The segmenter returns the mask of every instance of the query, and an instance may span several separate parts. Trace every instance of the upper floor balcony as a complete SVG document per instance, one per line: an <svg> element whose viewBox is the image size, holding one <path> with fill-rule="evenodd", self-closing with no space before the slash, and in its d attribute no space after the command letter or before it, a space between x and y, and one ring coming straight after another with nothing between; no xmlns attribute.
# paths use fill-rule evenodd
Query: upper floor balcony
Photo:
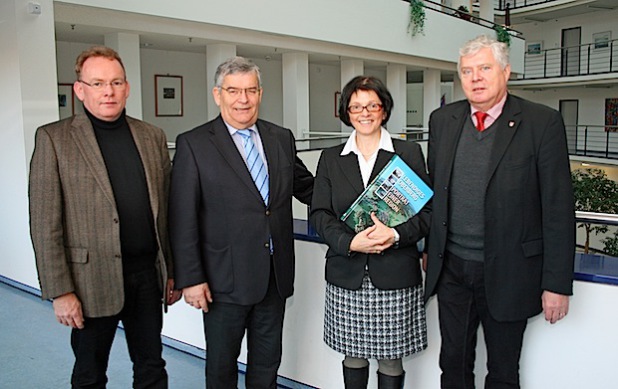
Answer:
<svg viewBox="0 0 618 389"><path fill-rule="evenodd" d="M594 42L576 46L542 49L540 43L527 42L527 49L524 55L524 73L520 75L518 79L541 79L578 76L599 75L618 72L618 39L610 40L608 35L598 34ZM618 75L610 75L611 78L618 77Z"/></svg>

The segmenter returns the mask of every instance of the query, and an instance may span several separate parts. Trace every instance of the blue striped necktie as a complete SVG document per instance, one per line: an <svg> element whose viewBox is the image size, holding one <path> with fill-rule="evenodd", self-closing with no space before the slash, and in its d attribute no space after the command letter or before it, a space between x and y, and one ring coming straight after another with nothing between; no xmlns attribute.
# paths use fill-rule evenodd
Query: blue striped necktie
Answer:
<svg viewBox="0 0 618 389"><path fill-rule="evenodd" d="M237 133L241 135L242 137L246 160L247 166L254 182L263 199L265 204L268 204L269 196L269 190L268 173L265 165L251 136L251 130L237 130Z"/></svg>

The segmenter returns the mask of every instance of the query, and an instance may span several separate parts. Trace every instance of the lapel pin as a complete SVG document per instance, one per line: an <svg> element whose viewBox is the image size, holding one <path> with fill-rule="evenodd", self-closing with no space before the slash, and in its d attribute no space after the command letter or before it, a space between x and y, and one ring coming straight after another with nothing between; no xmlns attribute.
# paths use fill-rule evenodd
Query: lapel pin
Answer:
<svg viewBox="0 0 618 389"><path fill-rule="evenodd" d="M515 123L514 121L510 121L508 125L510 126L508 127L512 127L510 128L514 127Z"/></svg>

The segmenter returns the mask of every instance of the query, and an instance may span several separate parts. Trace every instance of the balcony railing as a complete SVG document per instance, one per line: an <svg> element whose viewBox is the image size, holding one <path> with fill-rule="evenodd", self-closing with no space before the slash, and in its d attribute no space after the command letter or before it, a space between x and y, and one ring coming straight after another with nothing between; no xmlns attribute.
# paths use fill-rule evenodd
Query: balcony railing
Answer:
<svg viewBox="0 0 618 389"><path fill-rule="evenodd" d="M492 20L483 19L478 16L478 12L471 11L465 12L461 10L453 8L441 3L440 0L432 1L434 0L423 0L423 6L427 9L445 14L474 23L475 23L493 30L497 27L502 27L506 29L512 37L522 38L522 33L513 29L509 26L504 26L497 24ZM401 0L409 3L410 3L410 0Z"/></svg>
<svg viewBox="0 0 618 389"><path fill-rule="evenodd" d="M602 41L575 46L548 49L544 50L535 50L535 47L529 45L528 51L524 57L524 73L521 79L532 79L562 77L577 76L618 72L618 39L607 41Z"/></svg>
<svg viewBox="0 0 618 389"><path fill-rule="evenodd" d="M506 10L507 6L512 10L517 8L521 8L533 5L555 2L557 0L494 0L494 4L495 4L494 8L498 10L502 11Z"/></svg>
<svg viewBox="0 0 618 389"><path fill-rule="evenodd" d="M613 159L618 159L618 126L580 125L567 125L566 129L569 154L575 155L606 158Z"/></svg>

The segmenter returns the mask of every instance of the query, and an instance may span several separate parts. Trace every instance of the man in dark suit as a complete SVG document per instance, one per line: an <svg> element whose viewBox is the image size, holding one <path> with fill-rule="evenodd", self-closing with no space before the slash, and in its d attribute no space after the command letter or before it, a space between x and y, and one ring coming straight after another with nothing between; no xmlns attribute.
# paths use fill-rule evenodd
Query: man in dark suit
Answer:
<svg viewBox="0 0 618 389"><path fill-rule="evenodd" d="M519 359L527 319L543 311L546 320L553 324L567 315L572 286L575 230L574 203L564 125L559 112L509 94L506 86L510 75L507 46L484 35L466 43L460 51L458 71L467 100L452 103L432 113L429 124L430 136L428 156L428 168L434 191L432 221L428 243L426 298L437 292L442 342L440 358L442 388L473 388L476 336L479 323L483 326L488 358L485 388L519 388Z"/></svg>
<svg viewBox="0 0 618 389"><path fill-rule="evenodd" d="M85 113L37 129L35 148L31 162L29 192L31 233L43 298L52 298L55 316L60 323L72 327L71 340L75 361L71 382L73 388L104 388L107 381L106 372L109 355L118 322L123 321L130 355L134 365L134 388L167 388L167 375L161 353L162 301L170 305L180 298L180 291L173 291L172 262L167 232L167 194L171 167L164 133L160 129L125 115L125 106L130 88L121 59L115 51L106 47L93 47L80 54L76 63L77 80L73 90L84 105Z"/></svg>
<svg viewBox="0 0 618 389"><path fill-rule="evenodd" d="M281 344L285 299L293 294L294 266L294 250L292 216L292 195L308 205L311 199L313 178L297 155L291 131L257 118L262 92L259 67L243 58L235 57L218 66L215 76L214 98L220 109L220 117L178 136L172 174L169 216L172 248L176 261L175 284L183 290L187 304L202 310L207 351L206 375L208 388L224 389L237 387L237 361L245 331L247 335L248 362L246 380L247 388L276 388L277 371L281 360Z"/></svg>

